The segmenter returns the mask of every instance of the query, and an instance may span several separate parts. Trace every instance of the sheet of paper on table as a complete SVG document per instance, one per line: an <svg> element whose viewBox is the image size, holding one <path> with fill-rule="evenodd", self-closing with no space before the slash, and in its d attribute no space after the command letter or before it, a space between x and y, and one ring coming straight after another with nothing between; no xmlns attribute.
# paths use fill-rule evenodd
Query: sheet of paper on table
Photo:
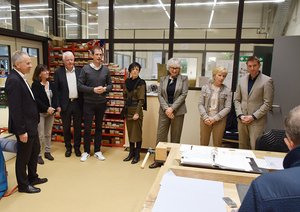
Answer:
<svg viewBox="0 0 300 212"><path fill-rule="evenodd" d="M222 198L224 197L224 187L222 182L203 180L184 177L180 177L173 175L175 174L166 173L161 182L161 187L154 205L152 212L167 212L165 211L180 212L186 211L190 212L209 211L217 211L219 212L226 211L226 207L225 203Z"/></svg>

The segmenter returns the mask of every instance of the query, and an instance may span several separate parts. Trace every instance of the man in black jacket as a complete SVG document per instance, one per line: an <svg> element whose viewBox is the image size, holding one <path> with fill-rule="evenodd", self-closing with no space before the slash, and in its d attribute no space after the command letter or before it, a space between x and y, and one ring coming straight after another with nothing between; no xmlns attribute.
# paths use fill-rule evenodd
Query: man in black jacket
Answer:
<svg viewBox="0 0 300 212"><path fill-rule="evenodd" d="M9 113L9 120L8 127L10 132L16 135L17 141L16 171L17 180L19 192L32 193L37 193L41 191L40 189L33 186L47 182L47 178L39 178L37 172L37 167L38 155L40 151L40 144L38 134L39 115L36 102L32 92L25 78L25 74L27 74L31 71L32 65L31 60L27 53L19 51L16 51L12 57L13 68L8 76L5 86L8 101Z"/></svg>
<svg viewBox="0 0 300 212"><path fill-rule="evenodd" d="M75 155L80 158L81 154L80 150L81 136L82 109L82 98L80 93L77 88L79 75L80 75L81 69L74 66L74 56L72 52L68 51L63 53L63 57L64 67L59 67L55 72L54 79L55 87L57 92L58 98L58 104L62 121L65 146L66 148L65 157L70 157L72 152L72 146L71 141L72 137L71 130L71 121L73 118L74 138L74 145Z"/></svg>

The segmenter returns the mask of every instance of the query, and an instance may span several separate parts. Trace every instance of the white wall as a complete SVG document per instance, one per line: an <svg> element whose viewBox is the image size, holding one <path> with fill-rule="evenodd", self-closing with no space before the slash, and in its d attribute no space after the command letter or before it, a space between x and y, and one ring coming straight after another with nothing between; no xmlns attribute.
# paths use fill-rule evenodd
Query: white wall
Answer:
<svg viewBox="0 0 300 212"><path fill-rule="evenodd" d="M200 93L202 91L198 90L190 90L189 89L187 99L186 97L187 112L185 116L182 134L181 139L181 143L186 144L200 145L200 115L198 109L198 105Z"/></svg>

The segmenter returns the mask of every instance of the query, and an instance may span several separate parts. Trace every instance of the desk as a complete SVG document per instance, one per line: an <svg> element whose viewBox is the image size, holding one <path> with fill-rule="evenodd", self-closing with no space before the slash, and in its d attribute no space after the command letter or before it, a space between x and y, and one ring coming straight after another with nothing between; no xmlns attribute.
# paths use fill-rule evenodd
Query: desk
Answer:
<svg viewBox="0 0 300 212"><path fill-rule="evenodd" d="M239 206L240 202L238 195L235 184L249 184L260 174L223 170L204 168L196 168L190 167L180 166L180 144L168 143L159 143L156 148L156 158L161 161L165 161L165 165L161 167L159 172L147 196L141 211L146 212L151 211L158 194L160 187L160 183L162 178L164 174L170 170L174 172L178 176L182 176L186 177L202 179L216 181L220 181L224 183L224 196L228 196L232 198ZM266 156L283 158L287 153L283 153L260 151L253 151L257 158L262 158Z"/></svg>

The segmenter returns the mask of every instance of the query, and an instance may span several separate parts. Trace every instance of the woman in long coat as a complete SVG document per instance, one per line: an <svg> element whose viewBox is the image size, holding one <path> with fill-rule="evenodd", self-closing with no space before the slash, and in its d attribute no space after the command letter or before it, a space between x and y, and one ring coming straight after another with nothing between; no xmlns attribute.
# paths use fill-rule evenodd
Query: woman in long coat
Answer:
<svg viewBox="0 0 300 212"><path fill-rule="evenodd" d="M137 163L140 159L140 154L142 143L142 135L143 113L143 109L146 110L146 84L144 80L139 77L139 74L141 70L141 65L136 62L130 64L128 69L130 74L130 78L126 79L125 86L126 84L125 98L126 102L125 102L127 110L125 114L127 130L128 134L130 147L129 154L123 161L128 161L132 159L131 163L133 164Z"/></svg>

